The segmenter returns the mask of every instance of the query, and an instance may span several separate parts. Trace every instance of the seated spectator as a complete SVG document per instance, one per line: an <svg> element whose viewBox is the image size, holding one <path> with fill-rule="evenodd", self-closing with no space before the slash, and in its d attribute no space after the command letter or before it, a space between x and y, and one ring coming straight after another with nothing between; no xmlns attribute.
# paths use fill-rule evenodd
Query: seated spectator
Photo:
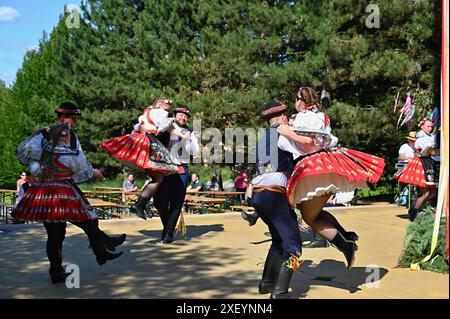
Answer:
<svg viewBox="0 0 450 319"><path fill-rule="evenodd" d="M135 183L134 176L135 175L129 174L126 179L123 183L122 188L123 189L122 200L123 202L130 201L136 201L138 197L134 194L129 194L138 190L138 188Z"/></svg>
<svg viewBox="0 0 450 319"><path fill-rule="evenodd" d="M217 176L218 175L213 174L211 177L210 181L207 184L206 190L209 191L219 191L220 189L219 182Z"/></svg>
<svg viewBox="0 0 450 319"><path fill-rule="evenodd" d="M188 193L189 192L193 192L204 191L205 189L205 185L200 181L200 177L198 174L194 173L191 176L191 182L187 188Z"/></svg>

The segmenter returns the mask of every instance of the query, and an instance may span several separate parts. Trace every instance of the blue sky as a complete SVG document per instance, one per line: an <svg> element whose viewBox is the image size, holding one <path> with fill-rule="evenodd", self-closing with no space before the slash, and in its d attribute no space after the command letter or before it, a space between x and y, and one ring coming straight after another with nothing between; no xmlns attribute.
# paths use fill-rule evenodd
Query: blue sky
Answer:
<svg viewBox="0 0 450 319"><path fill-rule="evenodd" d="M39 40L42 36L44 30L49 34L58 21L59 15L63 13L64 5L68 5L73 4L79 6L82 0L0 0L0 79L4 81L8 86L11 86L16 77L16 72L21 65L26 50L37 47Z"/></svg>

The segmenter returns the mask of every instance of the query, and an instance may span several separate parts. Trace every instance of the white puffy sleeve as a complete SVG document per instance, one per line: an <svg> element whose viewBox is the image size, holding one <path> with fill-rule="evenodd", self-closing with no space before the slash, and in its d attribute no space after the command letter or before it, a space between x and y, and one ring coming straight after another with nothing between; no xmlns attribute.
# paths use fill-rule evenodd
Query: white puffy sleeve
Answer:
<svg viewBox="0 0 450 319"><path fill-rule="evenodd" d="M156 126L156 128L159 133L164 132L171 127L174 121L174 118L169 118L169 113L166 111L162 109L155 109L151 110L151 116Z"/></svg>
<svg viewBox="0 0 450 319"><path fill-rule="evenodd" d="M198 157L200 153L200 148L197 137L195 135L193 131L192 133L191 131L189 140L186 144L186 151L194 157Z"/></svg>
<svg viewBox="0 0 450 319"><path fill-rule="evenodd" d="M73 160L74 162L71 168L73 170L74 174L73 178L75 182L76 183L80 183L85 182L92 179L94 175L94 170L92 166L87 160L79 142L78 137L77 140L77 147L78 151L79 151L77 156L73 156Z"/></svg>
<svg viewBox="0 0 450 319"><path fill-rule="evenodd" d="M422 134L418 134L418 137L415 142L415 148L419 150L423 150L427 148L427 147L434 148L436 147L436 135L427 135L424 133Z"/></svg>
<svg viewBox="0 0 450 319"><path fill-rule="evenodd" d="M291 140L282 135L280 135L278 141L278 147L282 150L290 153L293 154L294 159L298 158L299 156L304 154L305 152L303 145L294 141Z"/></svg>
<svg viewBox="0 0 450 319"><path fill-rule="evenodd" d="M318 147L323 148L330 147L331 143L337 146L338 139L331 134L331 128L323 112L303 111L305 112L299 112L296 117L293 124L294 131L301 135L312 137L314 141L314 145Z"/></svg>
<svg viewBox="0 0 450 319"><path fill-rule="evenodd" d="M28 166L31 176L42 176L42 171L41 166L39 162L41 160L43 152L43 142L44 138L41 132L39 132L32 135L20 143L16 151L19 161L24 165Z"/></svg>
<svg viewBox="0 0 450 319"><path fill-rule="evenodd" d="M147 131L156 131L159 133L164 132L171 127L174 121L174 118L169 118L169 113L162 109L146 109L143 115L140 116L138 120L142 128Z"/></svg>

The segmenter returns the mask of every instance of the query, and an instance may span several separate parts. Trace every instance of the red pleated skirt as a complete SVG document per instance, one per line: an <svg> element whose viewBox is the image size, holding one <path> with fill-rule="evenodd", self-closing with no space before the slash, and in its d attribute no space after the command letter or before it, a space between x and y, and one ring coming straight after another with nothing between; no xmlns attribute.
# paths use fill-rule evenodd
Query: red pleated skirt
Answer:
<svg viewBox="0 0 450 319"><path fill-rule="evenodd" d="M82 221L91 220L97 218L96 214L83 194L75 188L73 181L69 180L59 180L55 181L41 181L31 186L26 192L12 213L13 218L24 221L44 221L48 222L69 221Z"/></svg>
<svg viewBox="0 0 450 319"><path fill-rule="evenodd" d="M384 159L366 153L353 150L346 148L336 148L322 151L305 156L297 163L287 185L287 194L289 201L292 206L299 203L327 193L348 192L353 191L358 188L363 188L367 187L366 182L375 183L380 179L384 169L385 164Z"/></svg>
<svg viewBox="0 0 450 319"><path fill-rule="evenodd" d="M408 163L402 171L396 173L394 176L400 183L413 184L423 188L435 186L438 184L433 181L427 181L425 178L425 171L420 157L416 156L411 160Z"/></svg>
<svg viewBox="0 0 450 319"><path fill-rule="evenodd" d="M134 170L143 172L148 171L155 171L166 175L178 173L178 162L155 136L151 135L146 135L139 133L133 133L114 138L101 143L101 147L107 151L116 159L126 166Z"/></svg>

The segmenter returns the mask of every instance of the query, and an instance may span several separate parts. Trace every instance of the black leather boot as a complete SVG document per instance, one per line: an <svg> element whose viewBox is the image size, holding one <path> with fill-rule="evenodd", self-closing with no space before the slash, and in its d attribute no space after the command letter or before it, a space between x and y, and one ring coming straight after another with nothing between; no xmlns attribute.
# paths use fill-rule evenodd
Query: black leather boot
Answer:
<svg viewBox="0 0 450 319"><path fill-rule="evenodd" d="M278 277L278 272L280 268L281 263L283 262L279 254L269 252L266 259L262 276L262 279L259 284L259 293L264 294L271 293L273 289L275 282Z"/></svg>
<svg viewBox="0 0 450 319"><path fill-rule="evenodd" d="M126 238L126 234L123 234L119 236L115 237L111 237L107 235L104 232L104 242L107 249L111 251L115 251L116 247L122 245Z"/></svg>
<svg viewBox="0 0 450 319"><path fill-rule="evenodd" d="M105 244L103 240L100 236L92 236L94 237L90 238L91 244L92 249L96 257L96 260L99 265L103 265L104 264L109 260L113 260L119 257L124 253L122 252L116 253L112 253L107 250Z"/></svg>
<svg viewBox="0 0 450 319"><path fill-rule="evenodd" d="M90 245L96 257L97 262L100 266L106 263L106 261L115 259L121 256L124 252L120 252L116 254L107 251L106 247L105 238L110 237L100 230L98 226L98 220L89 220L89 221L73 223L83 229L89 239ZM125 236L123 235L114 243L118 243L121 239L125 240Z"/></svg>
<svg viewBox="0 0 450 319"><path fill-rule="evenodd" d="M253 226L257 221L259 217L257 213L248 213L244 211L241 212L241 216L244 220L248 221L249 225L249 226Z"/></svg>
<svg viewBox="0 0 450 319"><path fill-rule="evenodd" d="M58 266L54 267L51 266L49 270L50 277L53 284L62 283L66 281L66 279L70 274L71 273L67 273L62 266Z"/></svg>
<svg viewBox="0 0 450 319"><path fill-rule="evenodd" d="M146 217L151 218L149 219L153 218L154 215L150 207L147 206L144 210L145 212Z"/></svg>
<svg viewBox="0 0 450 319"><path fill-rule="evenodd" d="M181 211L178 209L175 210L170 210L167 219L167 223L165 229L166 230L162 241L165 244L171 243L175 240L173 239L175 228Z"/></svg>
<svg viewBox="0 0 450 319"><path fill-rule="evenodd" d="M353 264L355 256L355 252L358 248L358 247L354 241L350 241L348 240L338 231L334 239L330 241L335 247L343 253L346 259L347 263L347 269L351 268Z"/></svg>
<svg viewBox="0 0 450 319"><path fill-rule="evenodd" d="M278 277L275 286L271 294L270 299L290 299L288 291L289 289L289 284L291 280L293 272L294 271L289 268L285 266L284 262L279 266Z"/></svg>
<svg viewBox="0 0 450 319"><path fill-rule="evenodd" d="M150 198L139 196L138 200L130 207L131 211L137 215L141 218L145 220L147 219L146 217L145 208Z"/></svg>
<svg viewBox="0 0 450 319"><path fill-rule="evenodd" d="M47 252L50 263L50 266L49 273L53 284L65 282L65 281L67 277L71 273L67 273L63 267L62 264L63 255L62 254L62 244L59 248L55 249L47 249Z"/></svg>
<svg viewBox="0 0 450 319"><path fill-rule="evenodd" d="M416 208L412 207L408 210L408 216L410 221L413 222L415 219L417 215L418 211Z"/></svg>
<svg viewBox="0 0 450 319"><path fill-rule="evenodd" d="M105 252L97 256L96 257L97 263L100 265L102 265L106 263L106 261L111 260L113 260L119 257L123 254L123 252L115 253L117 254L111 253L105 250Z"/></svg>

